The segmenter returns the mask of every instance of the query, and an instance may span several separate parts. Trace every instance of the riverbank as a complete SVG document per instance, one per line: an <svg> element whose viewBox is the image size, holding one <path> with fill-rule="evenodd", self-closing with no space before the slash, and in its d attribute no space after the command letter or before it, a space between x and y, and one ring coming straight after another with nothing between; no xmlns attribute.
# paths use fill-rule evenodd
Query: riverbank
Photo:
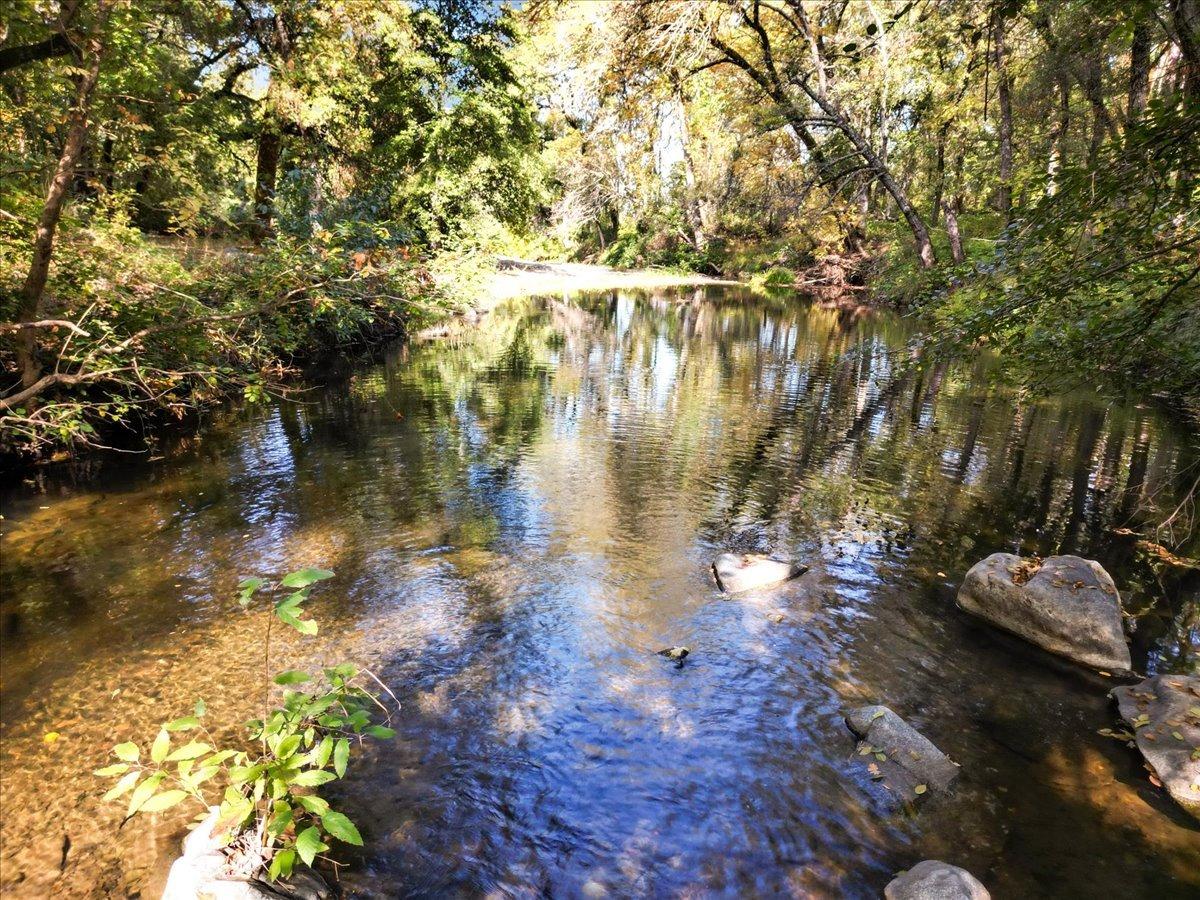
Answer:
<svg viewBox="0 0 1200 900"><path fill-rule="evenodd" d="M704 275L660 270L622 270L596 265L545 263L484 255L416 254L403 247L353 250L328 239L278 240L261 247L148 238L131 229L108 227L85 231L60 247L62 260L92 260L85 279L74 265L65 265L52 284L59 299L52 319L36 329L41 376L0 399L0 471L6 479L20 476L39 465L69 461L97 450L150 452L165 434L201 425L212 411L231 402L255 403L294 392L304 367L315 360L355 356L403 337L442 334L450 321L472 321L508 298L569 291L733 284ZM0 362L8 384L22 384L16 349L19 326L12 325L7 345L0 345Z"/></svg>

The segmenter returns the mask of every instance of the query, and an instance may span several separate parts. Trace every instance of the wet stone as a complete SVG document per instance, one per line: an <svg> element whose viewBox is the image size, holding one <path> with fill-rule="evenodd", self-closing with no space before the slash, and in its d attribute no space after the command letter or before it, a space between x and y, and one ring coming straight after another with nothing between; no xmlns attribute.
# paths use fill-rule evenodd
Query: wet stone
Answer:
<svg viewBox="0 0 1200 900"><path fill-rule="evenodd" d="M861 739L857 747L859 755L864 757L872 773L882 780L889 789L904 799L917 797L932 789L947 790L960 773L960 767L919 732L886 706L873 705L857 708L846 714L846 721L851 731Z"/></svg>
<svg viewBox="0 0 1200 900"><path fill-rule="evenodd" d="M1117 701L1121 716L1132 726L1138 748L1157 779L1174 800L1194 817L1200 820L1200 676L1156 675L1136 685L1113 688L1111 694Z"/></svg>
<svg viewBox="0 0 1200 900"><path fill-rule="evenodd" d="M994 553L968 570L957 596L959 607L1050 652L1102 671L1129 671L1131 663L1122 625L1118 591L1109 575L1097 562L1074 556L1053 556L1040 562L1006 553Z"/></svg>
<svg viewBox="0 0 1200 900"><path fill-rule="evenodd" d="M712 568L719 587L729 593L737 593L771 586L799 576L808 570L808 566L787 561L779 560L760 554L745 554L723 553L714 560Z"/></svg>
<svg viewBox="0 0 1200 900"><path fill-rule="evenodd" d="M990 900L990 893L977 879L964 869L936 860L925 860L893 879L885 888L884 895L887 900Z"/></svg>

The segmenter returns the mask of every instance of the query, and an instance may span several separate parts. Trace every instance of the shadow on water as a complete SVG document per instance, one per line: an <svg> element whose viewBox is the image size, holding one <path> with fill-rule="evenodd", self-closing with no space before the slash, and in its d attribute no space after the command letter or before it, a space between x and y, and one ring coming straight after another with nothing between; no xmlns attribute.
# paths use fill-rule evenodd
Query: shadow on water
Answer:
<svg viewBox="0 0 1200 900"><path fill-rule="evenodd" d="M1085 393L1029 402L993 384L986 356L956 365L911 366L908 324L891 315L841 311L713 289L532 299L501 307L478 329L435 345L405 347L306 399L233 418L153 467L116 467L85 487L57 484L4 497L2 636L3 891L10 896L151 894L180 837L177 819L119 831L90 774L114 740L144 733L203 694L214 718L235 723L256 713L258 626L230 600L238 577L321 564L339 573L314 597L321 638L280 642L275 657L293 668L350 656L381 671L404 702L397 740L373 748L336 794L369 838L343 878L351 895L723 895L877 896L893 872L929 856L967 865L1000 896L1089 896L1184 897L1200 891L1200 830L1147 781L1133 752L1096 732L1114 723L1106 679L1077 670L971 620L954 607L955 586L968 566L991 551L1076 552L1102 560L1121 588L1140 671L1194 671L1200 650L1196 575L1164 567L1135 542L1143 524L1174 509L1200 464L1198 441L1140 403L1104 403ZM910 804L872 780L841 717L847 705L887 702L964 766L955 792ZM811 572L782 589L723 600L707 575L712 555L729 547L782 553L809 562ZM693 648L679 670L653 652L672 643Z"/></svg>

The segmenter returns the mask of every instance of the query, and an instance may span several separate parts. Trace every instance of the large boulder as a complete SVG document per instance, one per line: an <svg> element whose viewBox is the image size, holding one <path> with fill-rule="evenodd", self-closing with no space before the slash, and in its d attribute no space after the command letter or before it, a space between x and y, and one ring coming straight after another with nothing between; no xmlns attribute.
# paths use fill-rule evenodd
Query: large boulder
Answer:
<svg viewBox="0 0 1200 900"><path fill-rule="evenodd" d="M929 740L888 707L875 705L857 708L846 713L846 722L852 732L860 738L859 752L887 786L906 800L925 793L930 788L946 790L959 774L961 768Z"/></svg>
<svg viewBox="0 0 1200 900"><path fill-rule="evenodd" d="M1097 562L1074 556L1051 556L1040 563L1006 553L994 553L968 571L958 594L958 606L1051 652L1099 670L1129 671L1131 662L1122 626L1119 595L1111 577Z"/></svg>
<svg viewBox="0 0 1200 900"><path fill-rule="evenodd" d="M719 587L729 593L737 593L770 586L799 576L809 569L806 565L779 560L760 554L745 554L723 553L714 560L712 568Z"/></svg>
<svg viewBox="0 0 1200 900"><path fill-rule="evenodd" d="M1196 818L1200 820L1200 676L1168 675L1155 675L1136 685L1114 688L1111 693L1116 698L1121 715L1132 726L1137 746L1157 779L1175 801Z"/></svg>
<svg viewBox="0 0 1200 900"><path fill-rule="evenodd" d="M990 900L990 895L986 888L966 870L937 860L925 860L893 879L884 889L885 900Z"/></svg>

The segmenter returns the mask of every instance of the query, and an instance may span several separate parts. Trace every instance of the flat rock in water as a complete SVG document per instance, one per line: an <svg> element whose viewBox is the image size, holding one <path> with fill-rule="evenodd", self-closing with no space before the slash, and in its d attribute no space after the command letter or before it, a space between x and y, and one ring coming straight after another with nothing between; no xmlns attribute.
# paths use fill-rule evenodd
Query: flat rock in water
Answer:
<svg viewBox="0 0 1200 900"><path fill-rule="evenodd" d="M1048 651L1096 669L1127 672L1132 664L1122 626L1118 592L1110 576L1097 562L1074 556L1053 556L1041 562L999 552L976 564L967 574L956 598L961 608Z"/></svg>
<svg viewBox="0 0 1200 900"><path fill-rule="evenodd" d="M885 887L884 894L886 900L990 900L990 895L986 888L966 870L937 860L924 860L895 878Z"/></svg>
<svg viewBox="0 0 1200 900"><path fill-rule="evenodd" d="M1111 692L1117 701L1121 715L1133 728L1138 748L1158 779L1173 799L1193 816L1200 820L1200 676L1190 676L1165 674L1152 677L1132 687L1126 686L1114 688Z"/></svg>
<svg viewBox="0 0 1200 900"><path fill-rule="evenodd" d="M847 725L861 740L857 749L891 789L906 799L915 797L931 788L946 790L960 773L960 767L919 732L887 706L862 706L846 714Z"/></svg>
<svg viewBox="0 0 1200 900"><path fill-rule="evenodd" d="M797 577L808 570L807 566L786 561L779 560L760 554L745 554L723 553L717 557L712 566L719 587L729 593L737 593L769 586Z"/></svg>

